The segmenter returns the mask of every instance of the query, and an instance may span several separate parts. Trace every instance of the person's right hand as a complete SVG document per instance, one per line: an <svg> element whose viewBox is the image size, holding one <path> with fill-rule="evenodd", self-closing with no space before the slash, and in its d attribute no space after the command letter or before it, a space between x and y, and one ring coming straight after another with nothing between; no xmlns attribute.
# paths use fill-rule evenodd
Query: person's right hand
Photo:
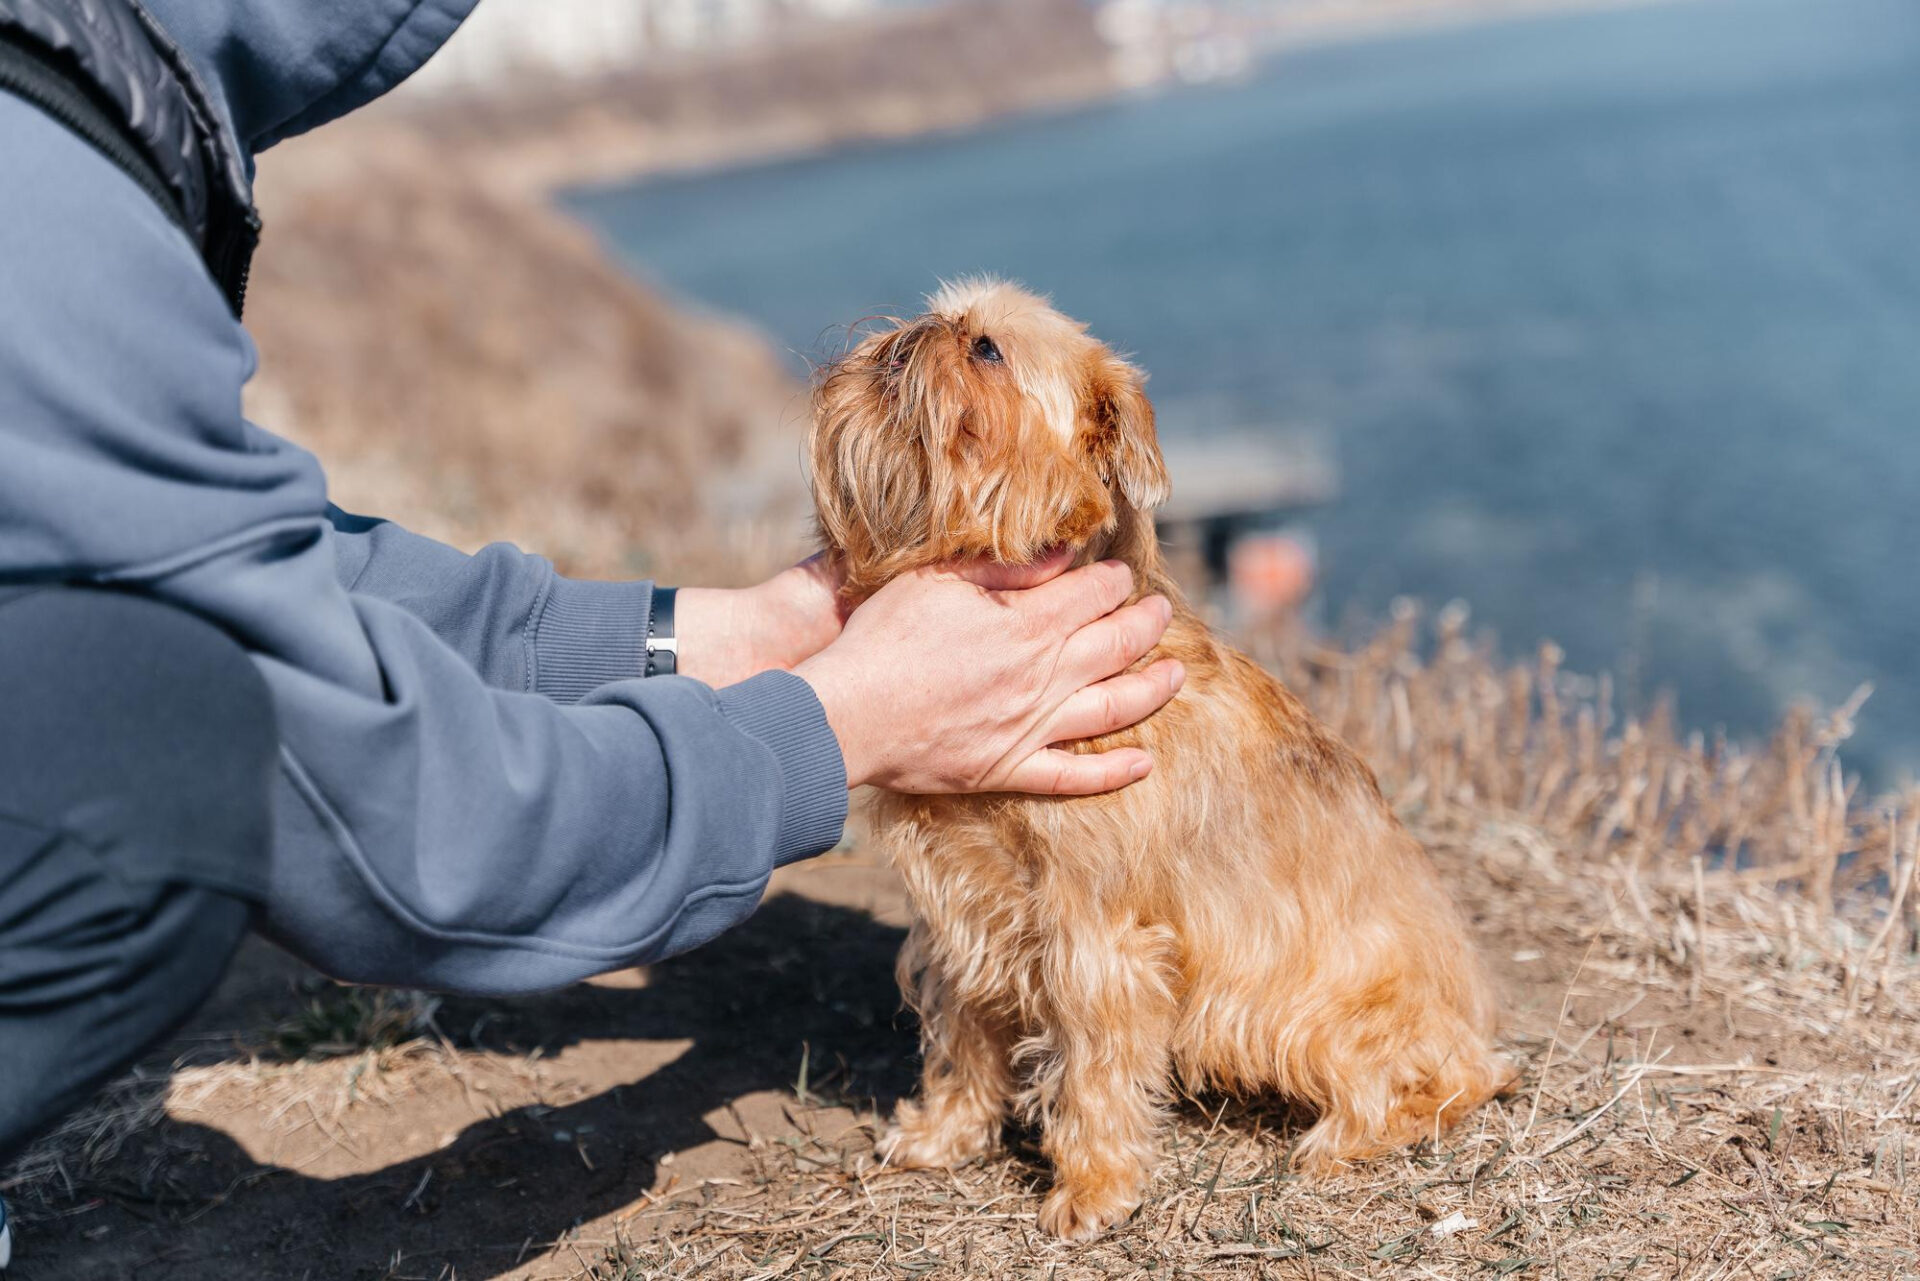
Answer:
<svg viewBox="0 0 1920 1281"><path fill-rule="evenodd" d="M1123 563L1108 561L1062 573L1068 555L1064 551L1032 567L968 565L914 571L888 583L853 612L839 638L793 670L811 684L842 747L850 787L868 783L907 793L1012 792L1084 795L1116 789L1146 776L1153 762L1138 748L1079 755L1053 745L1114 732L1142 720L1170 700L1185 678L1181 664L1167 659L1130 674L1125 670L1157 644L1171 619L1171 605L1158 595L1125 606L1133 576Z"/></svg>

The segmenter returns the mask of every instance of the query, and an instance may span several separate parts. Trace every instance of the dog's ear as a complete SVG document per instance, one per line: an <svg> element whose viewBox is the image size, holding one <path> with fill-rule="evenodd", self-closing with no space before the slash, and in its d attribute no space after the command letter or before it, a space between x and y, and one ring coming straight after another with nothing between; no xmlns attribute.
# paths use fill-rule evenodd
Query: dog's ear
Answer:
<svg viewBox="0 0 1920 1281"><path fill-rule="evenodd" d="M860 486L874 463L866 419L876 412L878 381L871 369L876 339L867 339L859 348L819 371L815 379L806 448L807 474L813 493L817 521L823 547L830 552L861 559L871 552L872 532L863 516Z"/></svg>
<svg viewBox="0 0 1920 1281"><path fill-rule="evenodd" d="M1094 358L1087 382L1085 411L1088 417L1087 444L1107 484L1137 510L1150 511L1165 501L1170 491L1170 481L1157 440L1154 412L1144 390L1145 376L1132 364L1104 352Z"/></svg>
<svg viewBox="0 0 1920 1281"><path fill-rule="evenodd" d="M923 450L899 448L897 432L887 430L899 409L891 334L873 336L816 375L806 447L807 477L813 493L817 527L823 549L835 556L846 573L842 595L851 599L867 595L894 572L892 563L907 556L925 540L929 479Z"/></svg>

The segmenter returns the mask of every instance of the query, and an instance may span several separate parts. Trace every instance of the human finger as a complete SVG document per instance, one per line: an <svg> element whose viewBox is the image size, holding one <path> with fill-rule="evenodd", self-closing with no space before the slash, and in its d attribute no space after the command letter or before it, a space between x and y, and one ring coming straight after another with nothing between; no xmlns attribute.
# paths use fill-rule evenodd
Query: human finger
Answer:
<svg viewBox="0 0 1920 1281"><path fill-rule="evenodd" d="M1081 689L1067 699L1051 719L1045 732L1048 742L1057 743L1098 737L1132 726L1159 710L1177 693L1185 679L1184 667L1176 660L1161 660L1137 672L1125 672Z"/></svg>
<svg viewBox="0 0 1920 1281"><path fill-rule="evenodd" d="M1057 676L1075 688L1093 684L1121 672L1146 655L1163 637L1172 618L1171 604L1163 597L1153 595L1089 622L1069 637L1062 651Z"/></svg>
<svg viewBox="0 0 1920 1281"><path fill-rule="evenodd" d="M1133 591L1134 581L1132 569L1120 560L1105 560L1068 571L1019 595L1015 602L1040 626L1072 632L1111 613L1124 604Z"/></svg>
<svg viewBox="0 0 1920 1281"><path fill-rule="evenodd" d="M1046 748L1033 753L1013 768L1002 790L1034 794L1071 796L1090 795L1117 790L1143 778L1152 770L1152 760L1145 751L1135 748L1122 748L1100 753L1078 754L1056 748Z"/></svg>

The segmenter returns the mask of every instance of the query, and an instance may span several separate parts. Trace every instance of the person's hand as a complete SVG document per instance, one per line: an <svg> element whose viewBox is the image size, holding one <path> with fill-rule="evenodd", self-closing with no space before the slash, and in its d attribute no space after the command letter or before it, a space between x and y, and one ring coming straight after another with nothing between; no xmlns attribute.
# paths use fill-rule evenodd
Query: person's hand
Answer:
<svg viewBox="0 0 1920 1281"><path fill-rule="evenodd" d="M840 634L844 617L838 597L839 575L824 556L817 555L755 586L743 589L681 588L675 600L675 629L678 640L677 672L720 689L767 670L790 670L822 649Z"/></svg>
<svg viewBox="0 0 1920 1281"><path fill-rule="evenodd" d="M1120 562L1104 562L1063 573L1066 552L1032 567L966 566L915 571L889 582L852 613L839 637L793 670L812 685L843 750L850 786L869 783L911 793L1006 791L1078 795L1114 790L1146 776L1153 762L1138 748L1077 755L1053 745L1110 733L1136 723L1168 702L1185 679L1181 664L1167 659L1132 673L1125 671L1157 644L1172 617L1169 601L1157 595L1124 605L1132 589L1132 572Z"/></svg>

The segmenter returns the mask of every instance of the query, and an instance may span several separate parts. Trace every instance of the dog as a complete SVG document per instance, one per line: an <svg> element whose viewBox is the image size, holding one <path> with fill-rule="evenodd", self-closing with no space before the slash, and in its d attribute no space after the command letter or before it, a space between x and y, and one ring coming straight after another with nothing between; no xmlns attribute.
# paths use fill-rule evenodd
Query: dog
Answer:
<svg viewBox="0 0 1920 1281"><path fill-rule="evenodd" d="M920 317L866 337L816 379L807 455L821 541L842 569L852 605L908 569L971 557L1026 565L1065 544L1080 564L1117 557L1134 571L1136 597L1159 592L1175 604L1173 621L1150 660L1177 657L1188 674L1176 698L1138 726L1072 748L1144 747L1156 764L1144 781L1094 797L875 794L871 828L905 881L914 916L897 968L904 997L920 1019L924 1066L919 1101L902 1104L879 1151L895 1167L952 1167L995 1149L1011 1113L1036 1122L1056 1179L1038 1215L1046 1232L1084 1242L1131 1215L1145 1193L1165 1112L1175 1092L1271 1093L1309 1106L1318 1116L1293 1149L1297 1166L1323 1170L1433 1137L1504 1088L1515 1073L1492 1049L1496 1005L1463 927L1425 852L1396 819L1368 767L1270 674L1213 635L1181 598L1160 554L1152 513L1170 492L1142 374L1040 298L1012 284L980 279L941 287Z"/></svg>

